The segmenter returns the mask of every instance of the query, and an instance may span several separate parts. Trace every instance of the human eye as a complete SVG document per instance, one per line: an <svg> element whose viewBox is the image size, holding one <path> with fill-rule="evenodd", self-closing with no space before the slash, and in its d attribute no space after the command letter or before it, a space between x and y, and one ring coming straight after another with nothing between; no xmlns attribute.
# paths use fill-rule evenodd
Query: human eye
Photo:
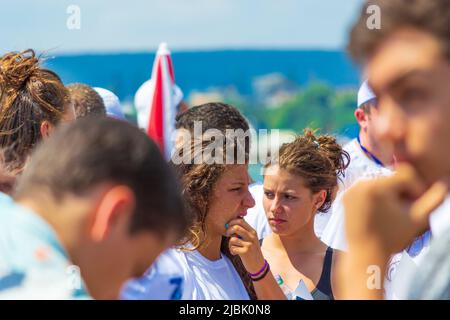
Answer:
<svg viewBox="0 0 450 320"><path fill-rule="evenodd" d="M297 197L290 194L286 194L284 195L285 199L289 200L293 200L297 199Z"/></svg>
<svg viewBox="0 0 450 320"><path fill-rule="evenodd" d="M269 199L273 199L274 197L274 196L273 192L269 191L265 190L267 191L264 191L264 193L265 197Z"/></svg>

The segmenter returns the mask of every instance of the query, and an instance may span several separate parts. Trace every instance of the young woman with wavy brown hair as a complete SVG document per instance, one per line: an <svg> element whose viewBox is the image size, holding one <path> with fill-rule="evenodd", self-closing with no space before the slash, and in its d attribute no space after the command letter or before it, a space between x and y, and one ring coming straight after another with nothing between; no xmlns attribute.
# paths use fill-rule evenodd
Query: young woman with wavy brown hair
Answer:
<svg viewBox="0 0 450 320"><path fill-rule="evenodd" d="M122 298L131 299L160 299L217 300L278 299L286 299L270 271L270 267L263 257L256 232L243 219L248 209L254 206L254 201L248 189L250 179L248 173L248 137L231 137L224 139L222 144L216 140L211 140L207 131L200 137L195 137L187 142L187 148L183 147L177 150L180 159L188 156L187 161L172 161L181 182L183 196L186 206L192 217L190 227L174 249L167 250L139 281L129 284L123 293ZM220 127L214 131L225 133ZM212 153L211 147L213 143L216 147ZM226 153L234 150L232 155Z"/></svg>

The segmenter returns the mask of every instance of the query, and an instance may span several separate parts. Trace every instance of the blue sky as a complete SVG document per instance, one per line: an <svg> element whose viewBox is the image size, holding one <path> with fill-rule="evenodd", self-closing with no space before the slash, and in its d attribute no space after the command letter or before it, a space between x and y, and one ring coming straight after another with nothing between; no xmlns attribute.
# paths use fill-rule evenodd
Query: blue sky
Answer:
<svg viewBox="0 0 450 320"><path fill-rule="evenodd" d="M349 28L359 11L363 0L146 0L17 0L13 1L2 1L0 8L0 52L19 50L30 47L42 51L70 53L119 52L154 50L162 40L167 42L172 50L182 50L244 48L276 48L339 49L345 46ZM66 11L69 5L76 5L80 8L81 28L77 30L69 30L66 25L69 15Z"/></svg>

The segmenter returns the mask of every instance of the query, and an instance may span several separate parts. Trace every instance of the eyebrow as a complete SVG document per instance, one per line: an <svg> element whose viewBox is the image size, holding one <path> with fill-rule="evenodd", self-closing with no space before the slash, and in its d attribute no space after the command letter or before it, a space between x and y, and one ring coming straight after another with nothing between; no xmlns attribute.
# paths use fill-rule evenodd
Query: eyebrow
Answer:
<svg viewBox="0 0 450 320"><path fill-rule="evenodd" d="M289 189L290 190L287 190L279 193L291 195L295 195L297 193L293 190ZM273 192L275 191L265 188L263 188L263 191L266 192Z"/></svg>
<svg viewBox="0 0 450 320"><path fill-rule="evenodd" d="M414 70L410 70L406 71L402 74L395 78L389 81L385 86L384 90L381 91L384 91L386 87L387 88L397 87L399 86L413 76L428 75L429 73L423 70L419 70L415 69ZM369 79L369 87L374 88L371 83ZM375 93L378 97L379 93L380 92L375 91Z"/></svg>

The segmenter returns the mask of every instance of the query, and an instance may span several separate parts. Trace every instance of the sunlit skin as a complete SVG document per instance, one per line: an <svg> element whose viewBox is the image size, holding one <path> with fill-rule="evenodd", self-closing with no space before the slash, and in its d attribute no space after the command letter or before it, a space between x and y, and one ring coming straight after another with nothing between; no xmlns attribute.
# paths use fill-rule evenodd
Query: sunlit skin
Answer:
<svg viewBox="0 0 450 320"><path fill-rule="evenodd" d="M213 188L213 194L212 194L206 219L206 235L202 235L203 239L203 245L199 250L203 255L211 260L216 260L220 258L220 244L222 237L226 235L227 230L225 226L233 220L239 219L247 214L247 210L256 204L248 190L249 178L247 171L247 165L229 165L225 170L218 180Z"/></svg>
<svg viewBox="0 0 450 320"><path fill-rule="evenodd" d="M379 114L377 126L379 138L393 145L396 161L410 163L427 183L431 183L445 176L450 178L450 149L449 145L450 137L450 64L447 58L443 56L439 42L433 36L414 29L402 29L390 36L380 47L369 62L367 68L370 84L379 99Z"/></svg>
<svg viewBox="0 0 450 320"><path fill-rule="evenodd" d="M367 113L363 110L361 108L357 108L354 113L360 127L360 131L359 135L360 139L362 145L374 155L386 166L394 166L394 158L393 154L392 145L384 140L379 140L377 136L377 125L379 122L379 110L377 106L377 101L375 99L370 102L371 107L369 113ZM369 155L365 155L372 160Z"/></svg>
<svg viewBox="0 0 450 320"><path fill-rule="evenodd" d="M67 195L56 201L46 193L36 192L33 197L26 197L18 199L18 203L30 208L44 218L53 228L70 258L71 262L80 268L82 278L90 295L96 299L118 299L121 287L128 279L142 276L147 269L161 252L173 244L176 239L175 235L167 231L164 237L157 232L143 231L131 235L128 229L135 205L134 193L126 186L114 185L105 183L97 186L82 196Z"/></svg>
<svg viewBox="0 0 450 320"><path fill-rule="evenodd" d="M61 118L57 124L58 125L65 125L63 124L69 123L75 120L76 116L74 106L72 102L68 102L65 107L63 114L62 113ZM50 121L46 120L44 120L41 124L40 129L41 135L44 139L50 136L51 134L54 130L56 126L51 123Z"/></svg>
<svg viewBox="0 0 450 320"><path fill-rule="evenodd" d="M310 189L306 187L303 178L278 167L277 164L265 169L271 173L264 176L264 190L263 205L271 228L273 233L264 239L262 247L264 256L270 263L274 274L279 274L291 290L295 290L300 280L304 281L309 291L313 291L319 281L321 273L327 246L316 237L314 230L314 216L325 201L326 191L322 190L314 194ZM333 254L333 268L335 258L337 254ZM334 279L334 271L331 275Z"/></svg>
<svg viewBox="0 0 450 320"><path fill-rule="evenodd" d="M248 189L248 186L250 182L248 173L247 172L247 165L234 165L228 168L219 179L213 191L213 198L208 212L207 221L208 230L217 235L223 236L226 232L225 224L229 223L232 220L243 217L247 214L247 210L255 205L255 202Z"/></svg>
<svg viewBox="0 0 450 320"><path fill-rule="evenodd" d="M379 123L377 124L379 137L392 144L398 165L394 176L373 181L360 183L348 192L344 199L346 211L346 229L350 252L348 256L339 266L340 281L339 286L343 296L347 298L379 299L383 297L382 287L372 291L367 288L367 267L372 265L379 266L383 279L386 264L391 254L399 251L428 228L428 218L435 208L440 205L447 194L450 174L450 150L449 146L450 132L450 59L444 56L440 42L431 34L412 28L399 29L387 37L368 60L367 69L370 84L379 100Z"/></svg>

